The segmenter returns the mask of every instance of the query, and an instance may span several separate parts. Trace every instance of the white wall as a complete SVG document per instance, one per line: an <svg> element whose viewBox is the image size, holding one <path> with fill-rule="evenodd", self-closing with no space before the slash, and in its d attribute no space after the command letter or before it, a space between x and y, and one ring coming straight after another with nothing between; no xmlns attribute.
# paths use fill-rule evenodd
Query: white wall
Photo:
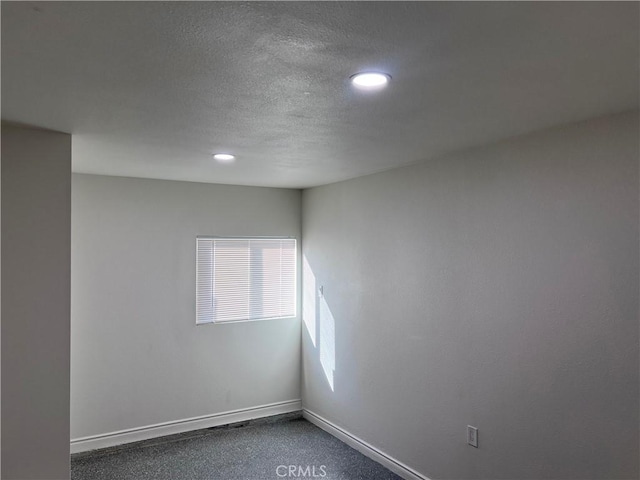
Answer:
<svg viewBox="0 0 640 480"><path fill-rule="evenodd" d="M300 191L123 178L74 174L72 186L72 256L71 435L73 439L296 399L300 399L300 318L213 325L195 326L195 235L247 236L300 236Z"/></svg>
<svg viewBox="0 0 640 480"><path fill-rule="evenodd" d="M2 124L2 261L2 338L2 479L69 479L69 360L70 320L70 250L71 136L62 133L11 126Z"/></svg>
<svg viewBox="0 0 640 480"><path fill-rule="evenodd" d="M303 391L304 406L432 479L521 478L589 479L638 478L639 442L638 342L639 239L638 228L638 112L634 112L549 130L392 171L303 191L303 252L308 268L304 275ZM480 449L466 446L466 424L479 427ZM317 295L317 287L324 287L324 299Z"/></svg>

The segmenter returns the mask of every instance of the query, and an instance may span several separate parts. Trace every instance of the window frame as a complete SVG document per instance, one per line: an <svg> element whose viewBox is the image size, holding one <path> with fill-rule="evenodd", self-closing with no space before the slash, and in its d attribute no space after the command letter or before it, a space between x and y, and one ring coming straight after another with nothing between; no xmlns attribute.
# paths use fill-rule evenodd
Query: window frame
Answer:
<svg viewBox="0 0 640 480"><path fill-rule="evenodd" d="M196 302L195 309L195 322L196 326L209 325L220 325L236 323L287 319L298 318L298 293L299 244L297 236L231 236L209 235L196 235L195 246L195 298ZM293 297L293 314L279 317L255 318L248 318L228 320L222 320L198 321L198 240L220 240L294 240Z"/></svg>

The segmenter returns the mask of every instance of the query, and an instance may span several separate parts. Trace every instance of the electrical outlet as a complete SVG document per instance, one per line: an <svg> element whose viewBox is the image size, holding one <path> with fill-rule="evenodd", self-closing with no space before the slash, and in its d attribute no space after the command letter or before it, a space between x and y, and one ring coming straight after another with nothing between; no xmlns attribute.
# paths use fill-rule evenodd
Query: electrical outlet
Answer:
<svg viewBox="0 0 640 480"><path fill-rule="evenodd" d="M478 429L475 427L468 425L467 428L467 443L472 446L476 448L478 448Z"/></svg>

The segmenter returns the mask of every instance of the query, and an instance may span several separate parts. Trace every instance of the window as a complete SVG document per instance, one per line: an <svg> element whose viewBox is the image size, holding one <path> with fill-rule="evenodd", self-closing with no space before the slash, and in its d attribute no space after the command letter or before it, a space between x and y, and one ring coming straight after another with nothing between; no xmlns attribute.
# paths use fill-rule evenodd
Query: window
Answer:
<svg viewBox="0 0 640 480"><path fill-rule="evenodd" d="M196 237L196 324L291 317L296 315L296 240L291 238L226 238Z"/></svg>

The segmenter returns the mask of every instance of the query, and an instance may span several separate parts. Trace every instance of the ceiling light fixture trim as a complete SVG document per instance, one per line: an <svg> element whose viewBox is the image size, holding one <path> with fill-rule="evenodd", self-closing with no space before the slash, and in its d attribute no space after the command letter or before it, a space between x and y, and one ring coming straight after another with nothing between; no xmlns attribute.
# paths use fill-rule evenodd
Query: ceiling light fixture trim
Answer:
<svg viewBox="0 0 640 480"><path fill-rule="evenodd" d="M234 161L236 157L234 155L227 153L217 153L213 155L214 159L220 162L226 162L226 163Z"/></svg>
<svg viewBox="0 0 640 480"><path fill-rule="evenodd" d="M392 77L389 74L380 72L361 72L355 74L350 77L351 83L357 88L365 90L377 90L383 88L388 84Z"/></svg>

